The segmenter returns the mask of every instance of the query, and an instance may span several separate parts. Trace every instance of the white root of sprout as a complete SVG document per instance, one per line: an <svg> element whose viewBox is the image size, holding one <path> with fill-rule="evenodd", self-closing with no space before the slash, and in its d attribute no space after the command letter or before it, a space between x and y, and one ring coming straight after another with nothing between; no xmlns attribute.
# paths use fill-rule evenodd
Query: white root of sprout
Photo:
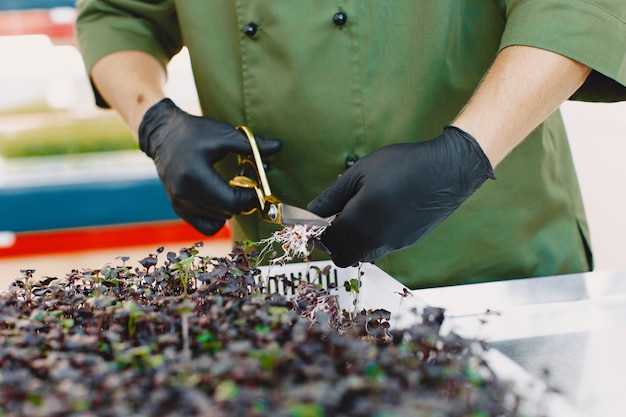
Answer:
<svg viewBox="0 0 626 417"><path fill-rule="evenodd" d="M281 230L275 232L268 238L263 239L256 244L262 248L259 254L259 263L272 249L274 244L279 244L284 253L281 256L273 257L268 261L272 264L284 264L294 259L307 260L311 252L308 245L310 240L315 239L319 239L327 226L312 226L303 224L287 225Z"/></svg>

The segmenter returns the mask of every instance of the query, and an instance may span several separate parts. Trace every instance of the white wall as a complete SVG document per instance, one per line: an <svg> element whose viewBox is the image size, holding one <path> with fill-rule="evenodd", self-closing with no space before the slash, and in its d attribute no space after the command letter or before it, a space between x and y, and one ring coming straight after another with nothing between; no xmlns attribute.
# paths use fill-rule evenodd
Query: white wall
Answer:
<svg viewBox="0 0 626 417"><path fill-rule="evenodd" d="M566 102L561 107L578 172L591 231L596 263L596 270L626 270L626 102L614 103L592 103Z"/></svg>

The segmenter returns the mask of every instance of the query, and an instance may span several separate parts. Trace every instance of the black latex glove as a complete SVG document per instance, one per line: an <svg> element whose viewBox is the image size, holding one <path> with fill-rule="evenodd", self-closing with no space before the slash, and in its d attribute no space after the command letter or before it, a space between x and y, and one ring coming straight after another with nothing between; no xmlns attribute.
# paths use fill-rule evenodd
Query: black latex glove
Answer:
<svg viewBox="0 0 626 417"><path fill-rule="evenodd" d="M251 149L247 138L231 125L206 118L191 115L181 110L170 99L164 99L151 107L143 117L139 130L139 147L154 160L158 173L174 210L178 215L202 233L209 235L216 233L232 215L247 211L259 204L254 190L232 187L212 166L229 153L250 155ZM268 140L256 137L260 153L264 156L272 155L280 151L282 144L279 140Z"/></svg>
<svg viewBox="0 0 626 417"><path fill-rule="evenodd" d="M491 164L474 138L457 127L446 127L441 135L427 142L394 144L382 148L359 160L342 175L339 179L307 206L309 210L323 217L339 214L322 236L322 241L329 250L335 264L340 267L350 266L360 261L373 261L393 251L412 245L421 239L452 213L489 178L495 179Z"/></svg>

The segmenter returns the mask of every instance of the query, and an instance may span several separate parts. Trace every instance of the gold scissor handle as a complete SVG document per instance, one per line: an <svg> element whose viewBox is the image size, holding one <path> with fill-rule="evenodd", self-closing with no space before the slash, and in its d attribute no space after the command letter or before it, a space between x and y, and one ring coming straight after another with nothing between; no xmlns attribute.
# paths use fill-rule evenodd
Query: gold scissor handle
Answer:
<svg viewBox="0 0 626 417"><path fill-rule="evenodd" d="M248 126L240 125L235 128L245 134L250 144L252 152L252 161L258 175L262 190L265 197L271 196L271 190L267 178L261 157L257 142L254 136Z"/></svg>
<svg viewBox="0 0 626 417"><path fill-rule="evenodd" d="M280 212L276 205L281 203L272 195L263 164L257 142L251 131L247 126L240 125L235 127L247 137L250 144L252 152L251 158L246 156L239 156L239 164L250 163L254 168L260 181L242 175L236 176L228 182L232 186L244 188L253 188L257 195L260 205L260 212L265 219L274 222L280 222ZM249 214L258 209L254 208L247 212L243 212L243 214Z"/></svg>
<svg viewBox="0 0 626 417"><path fill-rule="evenodd" d="M244 175L239 175L229 180L229 185L234 187L247 188L252 188L256 192L260 205L260 210L264 207L266 200L262 190L261 190L257 181ZM242 214L248 215L259 209L255 207L248 211L243 211Z"/></svg>

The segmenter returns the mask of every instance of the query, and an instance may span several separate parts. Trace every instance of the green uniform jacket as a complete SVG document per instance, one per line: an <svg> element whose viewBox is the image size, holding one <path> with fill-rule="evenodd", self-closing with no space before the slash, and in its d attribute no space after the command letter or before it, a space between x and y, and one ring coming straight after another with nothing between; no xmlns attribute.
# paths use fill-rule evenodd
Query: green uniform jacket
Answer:
<svg viewBox="0 0 626 417"><path fill-rule="evenodd" d="M303 207L345 170L351 158L359 158L388 143L427 140L439 134L468 100L499 50L510 45L529 45L558 52L594 68L591 78L576 96L588 100L612 101L626 98L626 2L619 0L412 0L275 1L182 0L178 1L90 0L79 2L78 41L88 69L104 55L121 50L141 50L156 56L163 64L184 45L189 50L203 115L234 124L246 124L258 135L284 140L283 152L272 158L268 177L274 193L285 202ZM456 212L418 244L380 259L377 264L411 288L510 278L548 275L590 270L592 264L587 223L562 120L557 112L535 131L496 170L497 181L489 181ZM241 216L233 222L234 237L256 239L267 236L273 228L255 216ZM231 160L221 166L230 177L236 172Z"/></svg>

